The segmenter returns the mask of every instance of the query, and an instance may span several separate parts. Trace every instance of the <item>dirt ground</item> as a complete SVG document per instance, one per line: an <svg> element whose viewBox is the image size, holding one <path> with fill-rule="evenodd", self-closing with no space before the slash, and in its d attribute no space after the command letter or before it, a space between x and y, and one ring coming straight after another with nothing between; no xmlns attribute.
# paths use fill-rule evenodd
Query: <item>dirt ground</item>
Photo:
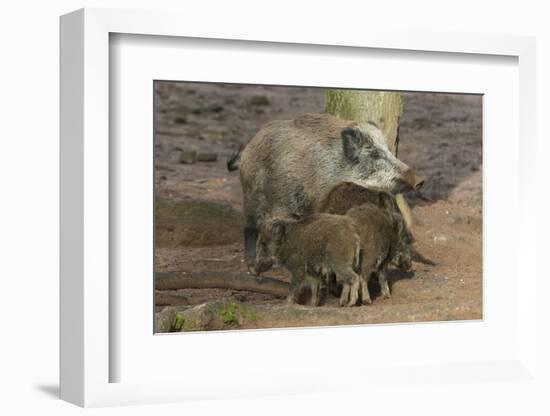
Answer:
<svg viewBox="0 0 550 416"><path fill-rule="evenodd" d="M392 299L375 298L373 305L339 309L336 298L328 296L325 305L315 308L304 306L286 307L284 299L270 295L244 291L217 289L183 289L156 293L157 312L169 304L182 311L207 302L219 301L263 311L268 307L282 312L269 319L226 320L224 325L206 329L227 329L394 322L409 322L482 319L482 100L480 96L451 94L406 93L400 132L399 158L427 179L423 188L406 196L418 221L413 230L416 249L436 265L414 262L410 272L391 271L389 278L392 294ZM185 273L210 272L244 275L248 273L243 261L242 196L238 172L227 172L226 159L240 145L246 144L264 123L277 119L290 119L307 112L324 112L324 90L312 88L157 82L155 87L156 147L155 173L156 195L156 240L155 259L156 271ZM180 162L182 154L190 150L217 154L217 161L188 164ZM273 270L265 274L288 282L288 274L282 270ZM320 308L323 313L312 316L307 311Z"/></svg>

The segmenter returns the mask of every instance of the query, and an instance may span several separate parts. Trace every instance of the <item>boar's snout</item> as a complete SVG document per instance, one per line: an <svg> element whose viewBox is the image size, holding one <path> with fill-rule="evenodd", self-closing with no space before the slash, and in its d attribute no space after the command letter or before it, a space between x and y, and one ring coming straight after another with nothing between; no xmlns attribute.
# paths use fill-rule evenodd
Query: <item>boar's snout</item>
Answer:
<svg viewBox="0 0 550 416"><path fill-rule="evenodd" d="M425 178L418 176L408 167L403 173L400 179L398 188L398 193L416 190L420 189L424 183Z"/></svg>
<svg viewBox="0 0 550 416"><path fill-rule="evenodd" d="M419 189L423 186L425 179L424 177L418 176L415 175L414 188L414 190L418 190Z"/></svg>
<svg viewBox="0 0 550 416"><path fill-rule="evenodd" d="M260 259L262 260L257 260L254 265L254 271L255 275L259 276L262 273L270 269L273 265L273 261L270 259Z"/></svg>
<svg viewBox="0 0 550 416"><path fill-rule="evenodd" d="M412 262L410 256L408 255L403 254L399 254L394 257L393 262L397 268L401 271L406 271L410 270L412 266Z"/></svg>

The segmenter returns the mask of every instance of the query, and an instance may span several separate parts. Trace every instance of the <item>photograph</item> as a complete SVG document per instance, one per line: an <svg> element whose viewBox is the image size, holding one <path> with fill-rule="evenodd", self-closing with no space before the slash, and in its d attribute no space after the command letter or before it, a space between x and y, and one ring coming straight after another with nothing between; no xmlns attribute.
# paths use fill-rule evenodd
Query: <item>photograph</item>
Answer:
<svg viewBox="0 0 550 416"><path fill-rule="evenodd" d="M154 333L240 330L478 320L483 319L483 94L395 91L155 80L152 86L154 90L154 268Z"/></svg>

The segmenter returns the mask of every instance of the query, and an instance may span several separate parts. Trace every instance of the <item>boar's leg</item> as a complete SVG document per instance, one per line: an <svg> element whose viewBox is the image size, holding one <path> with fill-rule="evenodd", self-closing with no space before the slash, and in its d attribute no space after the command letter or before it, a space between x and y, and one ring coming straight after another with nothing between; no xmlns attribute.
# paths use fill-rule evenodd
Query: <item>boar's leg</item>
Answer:
<svg viewBox="0 0 550 416"><path fill-rule="evenodd" d="M386 276L386 272L385 267L383 267L377 273L378 277L378 281L381 289L381 294L384 299L392 298L391 297L391 295L389 285Z"/></svg>
<svg viewBox="0 0 550 416"><path fill-rule="evenodd" d="M313 306L319 306L320 304L320 295L321 281L311 276L308 276L310 291L311 289L311 294L310 305Z"/></svg>
<svg viewBox="0 0 550 416"><path fill-rule="evenodd" d="M359 276L351 268L342 273L338 273L343 281L343 286L342 293L340 297L340 306L354 306L357 304L359 297L360 280Z"/></svg>
<svg viewBox="0 0 550 416"><path fill-rule="evenodd" d="M258 236L258 229L255 223L250 222L245 225L244 229L245 251L245 260L248 266L254 266L255 262L256 254L256 243Z"/></svg>
<svg viewBox="0 0 550 416"><path fill-rule="evenodd" d="M340 306L344 306L348 303L349 299L350 291L350 285L346 283L343 283L342 287L342 291L341 293L339 302Z"/></svg>
<svg viewBox="0 0 550 416"><path fill-rule="evenodd" d="M370 277L371 273L370 271L365 273L365 272L361 273L361 300L363 305L372 304L372 300L370 294L369 287L368 289L368 284Z"/></svg>
<svg viewBox="0 0 550 416"><path fill-rule="evenodd" d="M305 273L301 271L291 271L291 278L288 297L287 298L287 304L291 305L298 303L299 298L301 291L305 275Z"/></svg>

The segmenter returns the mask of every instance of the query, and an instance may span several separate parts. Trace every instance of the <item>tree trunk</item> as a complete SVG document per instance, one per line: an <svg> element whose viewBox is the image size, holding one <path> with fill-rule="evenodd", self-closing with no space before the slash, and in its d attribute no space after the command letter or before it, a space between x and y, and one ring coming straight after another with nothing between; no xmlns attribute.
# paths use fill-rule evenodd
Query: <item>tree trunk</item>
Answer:
<svg viewBox="0 0 550 416"><path fill-rule="evenodd" d="M352 120L360 122L372 122L378 126L385 135L389 149L397 156L398 152L399 134L399 123L403 110L403 94L396 92L347 90L331 89L326 91L326 111L331 114L346 120ZM399 193L396 197L398 205L404 217L406 223L409 228L413 224L414 220L412 212L403 195Z"/></svg>

